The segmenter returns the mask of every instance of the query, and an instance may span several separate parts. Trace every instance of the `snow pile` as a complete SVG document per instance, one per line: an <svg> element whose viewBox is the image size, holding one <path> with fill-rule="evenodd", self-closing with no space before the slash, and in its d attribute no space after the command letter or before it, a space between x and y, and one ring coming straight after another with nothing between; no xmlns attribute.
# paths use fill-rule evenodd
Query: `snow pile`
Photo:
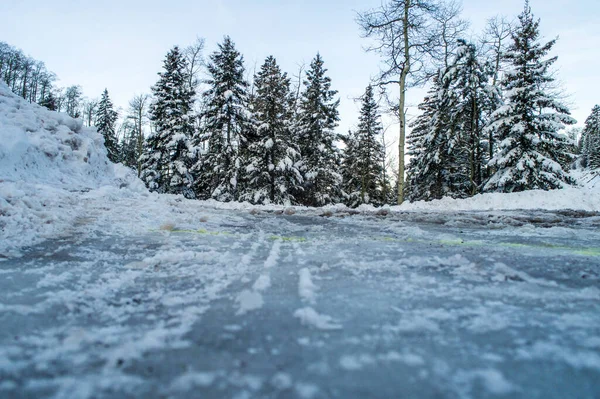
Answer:
<svg viewBox="0 0 600 399"><path fill-rule="evenodd" d="M103 137L93 128L84 128L81 120L72 118L65 114L50 111L36 104L32 104L12 93L5 83L0 82L0 177L3 182L10 181L15 182L24 180L30 183L39 183L68 188L72 190L83 190L97 187L104 184L112 184L123 178L122 184L132 182L122 170L115 173L115 166L108 160Z"/></svg>
<svg viewBox="0 0 600 399"><path fill-rule="evenodd" d="M36 104L32 104L12 93L5 83L0 81L0 239L0 254L14 252L16 247L33 243L67 228L78 215L73 211L79 200L71 193L88 191L104 186L120 187L139 192L146 190L142 183L125 167L113 164L108 160L103 142L103 137L92 128L85 128L81 121L60 113L50 111Z"/></svg>
<svg viewBox="0 0 600 399"><path fill-rule="evenodd" d="M493 193L479 194L467 199L459 199L445 198L428 202L422 201L411 203L405 203L400 206L391 207L391 211L470 211L532 209L554 210L569 209L587 211L600 211L600 183L596 187L592 186L584 187L572 187L556 190L547 191L541 190L533 190L515 193Z"/></svg>
<svg viewBox="0 0 600 399"><path fill-rule="evenodd" d="M453 199L447 197L439 200L427 201L422 201L411 203L406 202L399 206L391 207L391 211L472 211L534 209L553 210L569 209L587 211L600 211L600 174L591 174L590 172L572 171L570 175L579 182L579 186L547 191L541 190L534 190L512 193L493 193L479 194L467 199Z"/></svg>

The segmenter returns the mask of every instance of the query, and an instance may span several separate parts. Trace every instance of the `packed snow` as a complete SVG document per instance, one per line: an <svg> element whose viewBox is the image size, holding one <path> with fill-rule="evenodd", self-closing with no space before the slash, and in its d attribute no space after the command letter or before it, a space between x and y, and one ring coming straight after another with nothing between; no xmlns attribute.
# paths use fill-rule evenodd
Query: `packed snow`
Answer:
<svg viewBox="0 0 600 399"><path fill-rule="evenodd" d="M593 175L577 175L582 186L547 192L479 195L467 200L439 200L378 209L366 206L354 210L341 205L311 208L194 201L148 192L132 172L107 160L101 136L78 121L25 102L0 84L0 324L0 397L96 398L115 397L294 397L303 398L358 397L491 398L500 397L539 398L594 397L600 389L600 216L600 178Z"/></svg>

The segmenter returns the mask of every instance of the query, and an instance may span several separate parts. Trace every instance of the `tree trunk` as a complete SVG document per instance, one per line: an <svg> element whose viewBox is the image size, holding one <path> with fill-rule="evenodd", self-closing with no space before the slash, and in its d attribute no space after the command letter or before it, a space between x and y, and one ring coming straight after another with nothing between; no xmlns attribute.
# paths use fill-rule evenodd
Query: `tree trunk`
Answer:
<svg viewBox="0 0 600 399"><path fill-rule="evenodd" d="M476 125L477 115L477 103L475 98L473 96L472 100L471 119L471 123L470 164L470 195L476 195L476 147L478 143L476 139L477 135L477 129Z"/></svg>
<svg viewBox="0 0 600 399"><path fill-rule="evenodd" d="M137 154L136 152L137 160L137 167L138 177L142 176L141 175L142 169L142 165L141 158L143 151L144 140L142 130L143 105L143 102L140 101L140 106L138 110L137 131Z"/></svg>
<svg viewBox="0 0 600 399"><path fill-rule="evenodd" d="M399 122L400 126L399 143L399 154L398 177L398 205L402 204L404 200L404 188L405 182L404 178L405 168L405 152L404 152L406 133L406 116L405 105L406 83L406 79L410 69L410 52L408 32L409 16L409 11L411 4L410 0L406 0L404 6L403 29L404 51L404 56L405 64L401 72L399 83L400 88L399 111Z"/></svg>

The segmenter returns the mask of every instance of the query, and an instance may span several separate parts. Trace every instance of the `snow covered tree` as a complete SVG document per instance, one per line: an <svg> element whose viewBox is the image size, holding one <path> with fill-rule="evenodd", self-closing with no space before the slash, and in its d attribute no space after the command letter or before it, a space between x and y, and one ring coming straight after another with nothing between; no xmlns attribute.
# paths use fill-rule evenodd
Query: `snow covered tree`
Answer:
<svg viewBox="0 0 600 399"><path fill-rule="evenodd" d="M460 39L458 41L457 54L447 70L443 78L447 82L452 97L456 100L453 106L449 111L451 120L455 130L461 137L462 154L467 158L461 161L465 169L465 175L469 178L463 185L466 189L465 194L470 195L476 194L483 183L485 174L484 166L488 159L486 148L492 145L488 137L484 137L483 129L491 114L501 103L501 98L499 90L489 82L494 73L488 67L480 62L475 45Z"/></svg>
<svg viewBox="0 0 600 399"><path fill-rule="evenodd" d="M137 164L136 143L136 139L137 133L135 124L130 119L126 118L119 128L119 135L121 138L119 145L119 157L122 164L132 169L136 169Z"/></svg>
<svg viewBox="0 0 600 399"><path fill-rule="evenodd" d="M344 179L344 191L348 197L348 205L357 206L361 204L371 204L379 206L386 202L385 193L387 183L384 178L385 149L380 139L383 130L377 103L374 96L373 88L370 84L366 89L362 99L362 103L357 130L346 139L346 146L343 157L342 172Z"/></svg>
<svg viewBox="0 0 600 399"><path fill-rule="evenodd" d="M355 164L357 157L357 148L358 146L355 132L349 130L347 134L340 137L344 146L341 157L341 161L342 189L345 201L348 206L359 206L360 190L360 183L355 173Z"/></svg>
<svg viewBox="0 0 600 399"><path fill-rule="evenodd" d="M148 121L148 108L150 100L150 96L147 94L139 94L141 95L136 95L129 101L129 105L127 119L130 125L132 137L130 137L129 144L129 150L131 155L130 160L135 162L129 165L136 170L139 176L141 176L142 168L141 159L144 149L144 127Z"/></svg>
<svg viewBox="0 0 600 399"><path fill-rule="evenodd" d="M600 105L594 106L590 115L586 119L581 139L582 154L586 165L591 169L600 169Z"/></svg>
<svg viewBox="0 0 600 399"><path fill-rule="evenodd" d="M489 158L486 149L490 144L488 139L484 134L483 129L490 115L500 104L500 92L490 82L493 75L491 68L481 63L475 46L459 38L456 48L456 54L448 63L448 67L436 77L429 95L420 106L423 113L415 122L413 130L409 136L409 153L412 157L408 166L407 197L410 201L438 199L444 196L462 198L476 194L481 188L485 175L484 165Z"/></svg>
<svg viewBox="0 0 600 399"><path fill-rule="evenodd" d="M331 90L331 79L325 75L326 71L322 57L318 53L306 73L305 86L299 106L298 121L297 127L303 164L304 188L300 202L305 205L312 206L320 206L340 201L342 197L341 192L342 175L338 172L339 166L339 151L335 145L336 135L334 131L339 120L338 112L339 100L334 99L338 91Z"/></svg>
<svg viewBox="0 0 600 399"><path fill-rule="evenodd" d="M290 80L285 73L282 73L274 57L269 56L255 77L255 93L252 103L253 121L255 125L253 137L249 143L247 153L244 160L246 176L245 180L244 191L240 199L259 204L273 203L289 205L296 202L294 195L301 190L302 177L300 169L300 152L291 131L292 119Z"/></svg>
<svg viewBox="0 0 600 399"><path fill-rule="evenodd" d="M505 92L506 104L494 112L489 128L498 139L498 151L488 164L496 171L483 187L486 192L513 192L534 189L556 189L575 182L564 170L560 162L566 156L567 140L560 132L564 127L575 123L567 107L559 102L556 95L548 88L554 80L549 69L558 57L543 59L554 46L556 39L542 45L539 41L539 20L535 20L527 1L524 10L519 16L519 21L512 35L512 43L504 57L510 66L502 81L502 87Z"/></svg>
<svg viewBox="0 0 600 399"><path fill-rule="evenodd" d="M245 135L249 131L250 119L248 108L248 84L244 77L243 57L236 49L231 39L227 35L217 51L209 57L210 61L207 67L210 77L206 82L209 86L208 90L203 93L205 104L201 117L203 121L203 131L194 139L194 146L199 147L202 141L207 140L207 150L200 158L194 168L197 173L197 178L195 182L195 189L199 198L213 198L219 201L230 201L237 200L240 194L238 185L242 166L241 153L248 144Z"/></svg>
<svg viewBox="0 0 600 399"><path fill-rule="evenodd" d="M463 142L452 110L456 109L459 102L457 96L449 90L451 81L440 72L434 80L427 96L418 108L422 111L413 124L413 128L408 138L408 153L411 158L407 167L406 198L411 201L439 199L445 196L462 198L467 196L468 189L466 185L468 178L465 172L465 160Z"/></svg>
<svg viewBox="0 0 600 399"><path fill-rule="evenodd" d="M81 87L77 85L74 85L67 88L64 93L64 98L65 112L73 118L79 118L81 115L80 106L82 98L83 93Z"/></svg>
<svg viewBox="0 0 600 399"><path fill-rule="evenodd" d="M115 163L119 161L119 150L118 141L116 135L116 123L118 118L118 114L114 109L112 102L109 97L108 90L105 89L97 105L95 126L96 126L98 132L104 137L105 143L108 153L108 158Z"/></svg>
<svg viewBox="0 0 600 399"><path fill-rule="evenodd" d="M155 131L148 136L142 160L142 179L151 190L165 193L182 194L189 198L193 198L194 194L192 189L193 179L190 169L194 161L194 155L190 148L190 139L194 132L192 111L194 93L187 84L188 78L185 72L186 68L186 62L177 46L168 53L164 62L164 71L159 73L159 81L151 88L155 98L150 108L150 118L155 127Z"/></svg>
<svg viewBox="0 0 600 399"><path fill-rule="evenodd" d="M56 111L57 109L57 100L55 96L50 89L49 91L48 89L47 93L43 99L41 100L40 105L45 107L49 110L52 111Z"/></svg>

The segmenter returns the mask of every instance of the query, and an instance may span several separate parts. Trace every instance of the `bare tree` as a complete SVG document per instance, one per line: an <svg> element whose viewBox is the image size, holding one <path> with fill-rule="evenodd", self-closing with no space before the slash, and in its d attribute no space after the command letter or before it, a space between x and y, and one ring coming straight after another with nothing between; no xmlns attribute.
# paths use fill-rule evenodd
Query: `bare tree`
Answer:
<svg viewBox="0 0 600 399"><path fill-rule="evenodd" d="M462 6L457 2L453 0L447 3L442 4L437 12L432 14L432 18L438 23L439 34L438 38L440 42L438 59L440 60L444 69L448 68L450 57L455 54L458 47L458 41L469 28L469 22L461 18Z"/></svg>
<svg viewBox="0 0 600 399"><path fill-rule="evenodd" d="M139 94L141 95L136 95L129 101L129 110L127 118L134 124L135 134L135 148L138 176L141 176L141 164L140 157L143 152L144 139L143 126L147 123L148 117L147 113L149 104L150 96L147 94Z"/></svg>
<svg viewBox="0 0 600 399"><path fill-rule="evenodd" d="M387 139L386 135L390 126L387 126L381 134L381 142L384 148L384 156L382 162L382 179L384 183L384 191L383 196L386 200L386 203L391 200L393 192L393 179L397 180L397 175L396 158L393 153L392 148L396 144L395 139L389 140Z"/></svg>
<svg viewBox="0 0 600 399"><path fill-rule="evenodd" d="M439 50L439 23L435 18L441 7L437 0L388 0L388 2L378 8L359 14L357 20L361 28L364 37L375 39L375 43L366 49L379 53L383 59L383 66L376 80L379 85L397 84L399 88L399 97L397 111L400 130L398 147L399 151L398 168L398 205L404 201L404 152L406 133L406 88L425 82L430 74L428 69L432 66L432 62Z"/></svg>
<svg viewBox="0 0 600 399"><path fill-rule="evenodd" d="M304 72L306 68L306 64L303 62L298 65L298 72L293 77L294 83L292 89L293 96L294 118L296 118L300 100L302 88L303 84L302 84Z"/></svg>
<svg viewBox="0 0 600 399"><path fill-rule="evenodd" d="M496 87L500 80L502 69L502 59L511 41L511 36L513 31L513 27L511 22L503 16L497 16L488 20L481 40L482 46L482 53L486 54L493 69L492 85ZM488 155L491 160L494 157L495 137L490 129L488 140Z"/></svg>
<svg viewBox="0 0 600 399"><path fill-rule="evenodd" d="M80 118L80 106L82 95L82 91L81 86L77 85L72 85L65 90L64 95L66 113L73 118Z"/></svg>
<svg viewBox="0 0 600 399"><path fill-rule="evenodd" d="M195 43L191 45L184 49L183 54L187 62L187 68L186 73L189 79L188 83L190 88L196 91L200 83L199 74L202 68L205 64L203 56L203 51L205 47L205 41L203 38L197 37Z"/></svg>
<svg viewBox="0 0 600 399"><path fill-rule="evenodd" d="M98 99L84 99L83 104L83 114L84 122L87 126L91 126L93 125L93 121L98 103Z"/></svg>
<svg viewBox="0 0 600 399"><path fill-rule="evenodd" d="M498 83L501 70L501 64L502 58L509 44L513 28L511 23L503 16L497 16L488 20L482 39L484 53L487 53L490 58L494 68L493 85Z"/></svg>

